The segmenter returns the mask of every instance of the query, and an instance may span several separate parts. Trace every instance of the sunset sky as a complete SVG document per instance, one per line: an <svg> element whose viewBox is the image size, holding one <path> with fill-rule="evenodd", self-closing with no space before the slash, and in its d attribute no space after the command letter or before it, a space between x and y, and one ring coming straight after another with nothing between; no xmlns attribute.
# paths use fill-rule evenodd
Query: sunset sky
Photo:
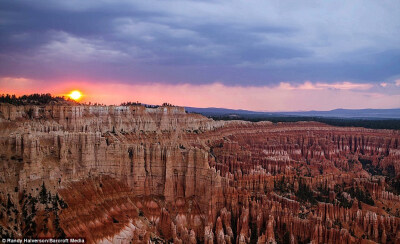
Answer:
<svg viewBox="0 0 400 244"><path fill-rule="evenodd" d="M326 110L338 108L400 108L400 1L387 0L321 1L278 1L254 0L180 1L176 0L162 1L101 0L69 1L41 0L2 0L0 4L0 93L24 94L33 93L51 93L55 95L64 95L75 89L84 92L83 102L97 102L109 104L118 104L125 101L139 101L143 103L156 104L167 102L177 105L199 107L218 107L267 111Z"/></svg>

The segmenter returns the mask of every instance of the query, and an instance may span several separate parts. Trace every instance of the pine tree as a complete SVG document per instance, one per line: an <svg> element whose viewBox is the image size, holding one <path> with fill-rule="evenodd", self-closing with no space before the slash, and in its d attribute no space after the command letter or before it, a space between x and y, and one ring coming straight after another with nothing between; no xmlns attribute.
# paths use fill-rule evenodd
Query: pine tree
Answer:
<svg viewBox="0 0 400 244"><path fill-rule="evenodd" d="M40 203L45 204L47 201L47 192L44 182L43 182L40 193L39 192L40 199Z"/></svg>

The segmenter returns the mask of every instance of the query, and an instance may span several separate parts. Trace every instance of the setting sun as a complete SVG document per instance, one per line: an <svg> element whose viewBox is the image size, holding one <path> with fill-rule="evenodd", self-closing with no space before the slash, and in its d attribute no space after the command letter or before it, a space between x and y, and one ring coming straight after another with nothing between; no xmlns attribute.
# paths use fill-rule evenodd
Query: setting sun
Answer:
<svg viewBox="0 0 400 244"><path fill-rule="evenodd" d="M72 99L74 100L78 100L82 97L82 93L80 91L76 90L72 91L71 92L68 96Z"/></svg>

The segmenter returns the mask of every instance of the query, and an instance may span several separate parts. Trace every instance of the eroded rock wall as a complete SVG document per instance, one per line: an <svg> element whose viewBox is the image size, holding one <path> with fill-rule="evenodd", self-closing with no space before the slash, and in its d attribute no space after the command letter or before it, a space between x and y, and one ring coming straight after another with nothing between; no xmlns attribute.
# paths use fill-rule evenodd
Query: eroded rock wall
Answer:
<svg viewBox="0 0 400 244"><path fill-rule="evenodd" d="M176 243L268 243L279 242L302 243L358 243L362 241L393 243L400 241L399 196L392 181L400 176L400 133L395 131L334 127L318 123L306 122L273 124L269 122L215 121L196 114L186 114L183 108L173 107L146 108L142 106L16 106L0 104L0 151L1 161L0 182L2 209L1 222L2 232L19 236L29 235L44 236L65 235L86 237L89 242L143 242L172 241ZM44 186L49 197L42 195ZM13 206L7 203L9 198Z"/></svg>

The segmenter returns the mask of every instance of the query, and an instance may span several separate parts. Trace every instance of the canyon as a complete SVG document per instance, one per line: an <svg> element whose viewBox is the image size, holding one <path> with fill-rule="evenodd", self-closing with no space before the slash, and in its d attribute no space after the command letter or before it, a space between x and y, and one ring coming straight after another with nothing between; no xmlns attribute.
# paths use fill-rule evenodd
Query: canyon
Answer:
<svg viewBox="0 0 400 244"><path fill-rule="evenodd" d="M117 106L52 104L44 105L15 105L3 103L0 107L0 230L2 237L62 238L67 237L85 238L88 243L347 243L400 243L400 132L393 130L378 130L355 127L337 127L315 122L282 123L237 121L216 121L198 114L187 113L183 107L167 106L148 107L141 105Z"/></svg>

